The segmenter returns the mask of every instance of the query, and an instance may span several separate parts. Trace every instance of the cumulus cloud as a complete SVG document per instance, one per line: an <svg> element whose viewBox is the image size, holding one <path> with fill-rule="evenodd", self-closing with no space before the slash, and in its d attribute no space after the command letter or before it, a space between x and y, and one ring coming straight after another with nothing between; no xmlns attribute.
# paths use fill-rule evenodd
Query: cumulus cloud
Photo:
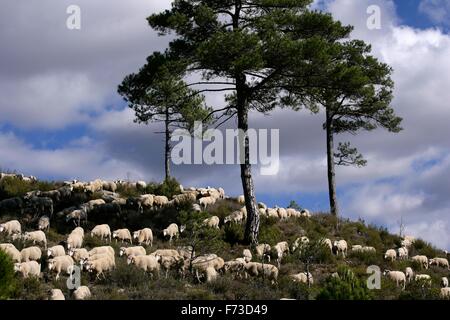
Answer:
<svg viewBox="0 0 450 320"><path fill-rule="evenodd" d="M441 23L446 25L450 25L450 3L446 0L421 0L419 7L419 11L423 13L429 17L433 22L437 23Z"/></svg>

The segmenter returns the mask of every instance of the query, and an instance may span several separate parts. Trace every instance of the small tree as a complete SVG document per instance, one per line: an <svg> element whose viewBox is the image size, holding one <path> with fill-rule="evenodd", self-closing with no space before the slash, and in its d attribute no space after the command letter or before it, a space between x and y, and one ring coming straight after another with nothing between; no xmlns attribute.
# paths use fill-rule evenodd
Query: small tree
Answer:
<svg viewBox="0 0 450 320"><path fill-rule="evenodd" d="M4 251L0 250L0 300L2 300L10 298L14 288L14 269L12 260L10 258Z"/></svg>
<svg viewBox="0 0 450 320"><path fill-rule="evenodd" d="M189 89L186 84L182 79L182 72L176 62L171 60L166 54L155 53L147 59L147 64L136 74L131 74L124 79L118 90L134 111L136 116L135 122L139 123L160 122L164 123L164 131L159 133L165 134L165 155L164 159L165 167L165 180L170 179L170 160L171 146L170 141L174 128L180 128L192 130L195 121L204 119L210 111L204 104L204 97L200 95L196 95L193 90Z"/></svg>
<svg viewBox="0 0 450 320"><path fill-rule="evenodd" d="M301 211L302 209L300 205L294 200L291 200L288 206L288 208L290 208L294 209L298 211Z"/></svg>

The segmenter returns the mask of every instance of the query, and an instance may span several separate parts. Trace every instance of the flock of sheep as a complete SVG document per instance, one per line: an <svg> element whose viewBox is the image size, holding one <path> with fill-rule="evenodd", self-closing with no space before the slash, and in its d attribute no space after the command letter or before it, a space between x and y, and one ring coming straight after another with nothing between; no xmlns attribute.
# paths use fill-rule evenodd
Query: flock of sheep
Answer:
<svg viewBox="0 0 450 320"><path fill-rule="evenodd" d="M181 203L190 202L194 211L203 211L220 199L225 199L224 189L206 188L193 188L185 189L180 185L181 193L169 200L166 196L147 194L136 197L122 198L116 191L121 184L131 188L145 190L146 182L137 182L133 183L121 181L110 182L97 180L86 183L71 181L56 190L46 192L34 191L28 193L20 200L45 199L49 203L57 202L75 192L81 192L100 197L75 207L68 208L55 214L75 223L74 230L68 235L64 246L58 245L48 248L46 234L49 229L50 219L53 213L53 207L45 206L39 209L40 218L37 225L39 230L23 233L20 221L14 220L0 224L0 232L6 235L11 241L20 240L29 245L20 251L11 243L0 244L0 249L6 252L15 263L14 270L24 277L42 277L40 261L43 255L42 248L46 250L49 273L54 273L57 281L61 274L73 275L75 265L99 278L104 277L116 267L116 259L126 259L127 263L145 271L154 277L163 272L167 278L170 270L184 278L191 271L199 282L213 282L222 274L229 273L235 278L263 277L277 285L279 271L284 257L304 248L311 241L305 236L299 237L290 244L286 240L271 246L265 243L260 244L252 250L244 249L241 257L228 261L212 253L197 256L192 247L174 247L170 249L160 249L150 252L153 245L154 236L150 227L132 232L126 228L112 231L108 224L99 224L90 231L90 235L105 242L105 246L95 247L90 250L84 247L85 230L80 226L82 219L86 219L92 211L118 213L124 206L134 208L139 212L161 208L165 206L177 206ZM376 254L376 248L358 245L354 245L349 249L347 241L342 239L332 240L324 238L319 242L334 254L345 258L349 250L353 252L369 252ZM425 284L431 284L431 276L424 274L417 274L409 267L404 271L385 270L383 274L405 288L407 282L414 280ZM282 219L311 216L308 210L299 211L289 208L268 208L264 203L257 203L261 215ZM384 256L385 260L408 259L409 248L414 244L415 238L407 236L403 239L401 248L387 250ZM242 207L224 218L223 223L244 223L246 216L243 195L235 199ZM427 269L430 264L449 269L448 259L437 257L429 260L426 256L415 256L410 259ZM172 238L178 238L185 228L172 222L161 234L172 244ZM292 281L311 285L314 281L313 273L305 272L288 275ZM81 286L73 294L74 299L87 299L92 295L88 286ZM202 221L204 226L210 228L219 228L221 221L216 215ZM450 298L450 290L447 277L441 279L441 298ZM58 289L53 289L49 299L64 299L63 293ZM114 240L122 242L123 247L117 252L107 243ZM271 257L276 257L276 265L271 263Z"/></svg>

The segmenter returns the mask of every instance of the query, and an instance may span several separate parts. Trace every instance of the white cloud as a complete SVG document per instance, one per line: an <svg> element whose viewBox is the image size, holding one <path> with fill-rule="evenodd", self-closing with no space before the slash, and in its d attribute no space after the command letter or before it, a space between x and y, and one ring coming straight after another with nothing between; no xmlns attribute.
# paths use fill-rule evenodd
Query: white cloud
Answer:
<svg viewBox="0 0 450 320"><path fill-rule="evenodd" d="M450 2L447 0L422 0L419 6L419 11L427 15L433 22L437 23L441 23L449 25L450 17Z"/></svg>

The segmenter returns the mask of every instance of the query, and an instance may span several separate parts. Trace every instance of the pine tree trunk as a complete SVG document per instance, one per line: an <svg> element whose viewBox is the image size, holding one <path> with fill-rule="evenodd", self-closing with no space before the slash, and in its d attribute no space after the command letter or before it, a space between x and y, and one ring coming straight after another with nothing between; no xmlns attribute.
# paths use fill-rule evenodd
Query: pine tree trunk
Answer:
<svg viewBox="0 0 450 320"><path fill-rule="evenodd" d="M167 181L170 177L170 140L171 136L170 129L169 127L170 123L169 109L167 107L166 111L165 128L165 181Z"/></svg>
<svg viewBox="0 0 450 320"><path fill-rule="evenodd" d="M328 181L329 193L330 211L333 216L337 217L339 214L336 192L335 170L334 155L334 139L332 127L332 118L330 113L327 109L326 114L326 125L327 147L327 163Z"/></svg>
<svg viewBox="0 0 450 320"><path fill-rule="evenodd" d="M244 240L253 246L257 246L258 242L259 229L260 221L259 212L256 207L256 200L252 176L250 160L250 148L248 135L245 135L244 144L240 151L243 151L244 163L241 163L241 177L243 188L243 192L245 199L245 204L247 212L247 219ZM245 105L245 101L240 101L238 97L238 129L242 129L244 133L247 133L248 127L248 111Z"/></svg>

